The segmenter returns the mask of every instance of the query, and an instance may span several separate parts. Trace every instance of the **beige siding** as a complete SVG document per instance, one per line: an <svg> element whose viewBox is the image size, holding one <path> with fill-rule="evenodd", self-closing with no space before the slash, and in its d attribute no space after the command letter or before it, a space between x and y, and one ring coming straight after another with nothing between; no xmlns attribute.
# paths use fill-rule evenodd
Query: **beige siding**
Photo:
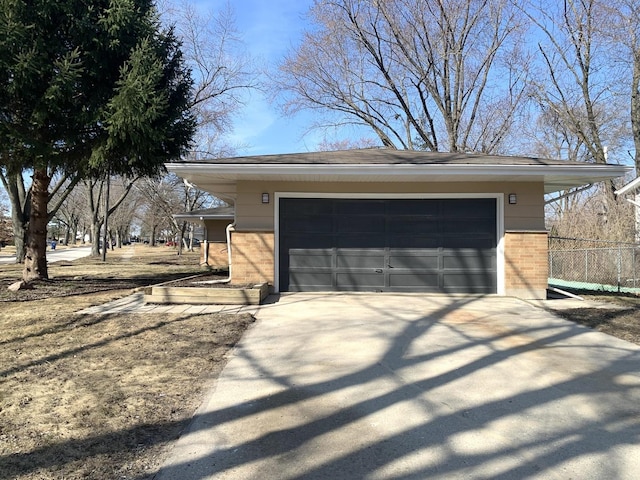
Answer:
<svg viewBox="0 0 640 480"><path fill-rule="evenodd" d="M226 242L226 228L233 220L217 220L207 220L204 222L207 233L207 240L210 242Z"/></svg>
<svg viewBox="0 0 640 480"><path fill-rule="evenodd" d="M512 183L483 182L473 183L359 183L275 182L271 183L252 181L238 182L236 208L236 230L274 231L275 194L284 192L317 193L372 193L390 194L419 193L432 194L445 193L449 194L462 193L501 193L505 195L505 230L544 230L544 195L542 182ZM506 196L510 193L516 193L518 201L517 205L509 205ZM270 204L261 204L262 193L270 193Z"/></svg>

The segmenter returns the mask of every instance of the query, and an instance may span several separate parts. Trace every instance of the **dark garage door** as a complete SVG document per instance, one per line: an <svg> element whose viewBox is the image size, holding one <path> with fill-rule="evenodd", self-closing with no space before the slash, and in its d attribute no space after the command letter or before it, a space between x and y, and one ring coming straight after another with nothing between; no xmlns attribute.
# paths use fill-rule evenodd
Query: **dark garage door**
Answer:
<svg viewBox="0 0 640 480"><path fill-rule="evenodd" d="M496 293L496 200L492 198L458 199L384 199L281 198L279 208L279 291L366 291L468 293Z"/></svg>

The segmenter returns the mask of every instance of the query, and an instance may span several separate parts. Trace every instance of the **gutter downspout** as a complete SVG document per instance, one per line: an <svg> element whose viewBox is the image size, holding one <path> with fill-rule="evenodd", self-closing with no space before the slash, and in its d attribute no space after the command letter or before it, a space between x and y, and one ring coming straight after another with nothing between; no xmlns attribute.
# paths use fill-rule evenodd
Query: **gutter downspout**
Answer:
<svg viewBox="0 0 640 480"><path fill-rule="evenodd" d="M204 240L203 238L204 246L203 244L204 250L204 262L201 262L200 265L205 265L209 266L209 258L208 260L209 251L208 230L204 221L203 217L202 216L199 218L204 228Z"/></svg>
<svg viewBox="0 0 640 480"><path fill-rule="evenodd" d="M231 239L231 231L234 231L235 221L226 226L226 235L228 255L228 263L229 271L228 278L224 279L217 280L213 280L197 282L192 282L195 284L220 284L229 283L232 279L232 262Z"/></svg>

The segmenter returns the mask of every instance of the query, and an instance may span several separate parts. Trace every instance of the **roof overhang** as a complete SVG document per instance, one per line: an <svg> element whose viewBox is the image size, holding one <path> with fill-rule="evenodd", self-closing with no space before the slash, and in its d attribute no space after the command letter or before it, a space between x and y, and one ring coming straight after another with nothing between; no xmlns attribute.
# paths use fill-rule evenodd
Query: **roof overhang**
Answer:
<svg viewBox="0 0 640 480"><path fill-rule="evenodd" d="M235 217L233 207L219 207L215 208L194 210L189 212L185 212L172 215L177 220L191 222L202 222L206 220L234 220Z"/></svg>
<svg viewBox="0 0 640 480"><path fill-rule="evenodd" d="M620 177L628 173L633 167L619 165L586 163L519 165L489 164L363 164L300 164L188 163L170 163L166 165L168 170L196 185L201 189L223 198L234 199L236 191L236 182L244 181L348 182L509 182L543 182L546 194Z"/></svg>

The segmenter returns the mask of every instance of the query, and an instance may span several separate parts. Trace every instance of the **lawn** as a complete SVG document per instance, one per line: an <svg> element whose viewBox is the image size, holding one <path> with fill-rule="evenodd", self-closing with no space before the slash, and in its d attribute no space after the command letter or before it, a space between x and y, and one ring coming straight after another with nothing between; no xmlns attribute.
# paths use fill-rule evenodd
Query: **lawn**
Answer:
<svg viewBox="0 0 640 480"><path fill-rule="evenodd" d="M109 253L107 263L89 258L50 266L51 282L37 284L35 289L13 293L6 290L7 285L19 278L20 266L0 264L0 477L20 479L148 479L157 471L168 443L178 436L225 363L227 353L253 321L250 315L197 315L157 314L77 315L78 310L128 295L135 288L207 271L198 265L197 252L178 256L173 248L135 245Z"/></svg>
<svg viewBox="0 0 640 480"><path fill-rule="evenodd" d="M198 265L198 252L178 256L173 248L135 245L109 252L107 263L91 258L50 265L51 282L39 283L34 290L11 292L5 288L20 277L20 265L0 265L0 477L20 480L79 479L150 479L157 471L172 440L180 434L226 362L226 355L254 320L248 315L196 315L158 314L77 315L79 310L128 295L135 288L209 271ZM578 308L556 312L561 316L640 345L640 298L607 296L590 298L615 304L610 308Z"/></svg>

